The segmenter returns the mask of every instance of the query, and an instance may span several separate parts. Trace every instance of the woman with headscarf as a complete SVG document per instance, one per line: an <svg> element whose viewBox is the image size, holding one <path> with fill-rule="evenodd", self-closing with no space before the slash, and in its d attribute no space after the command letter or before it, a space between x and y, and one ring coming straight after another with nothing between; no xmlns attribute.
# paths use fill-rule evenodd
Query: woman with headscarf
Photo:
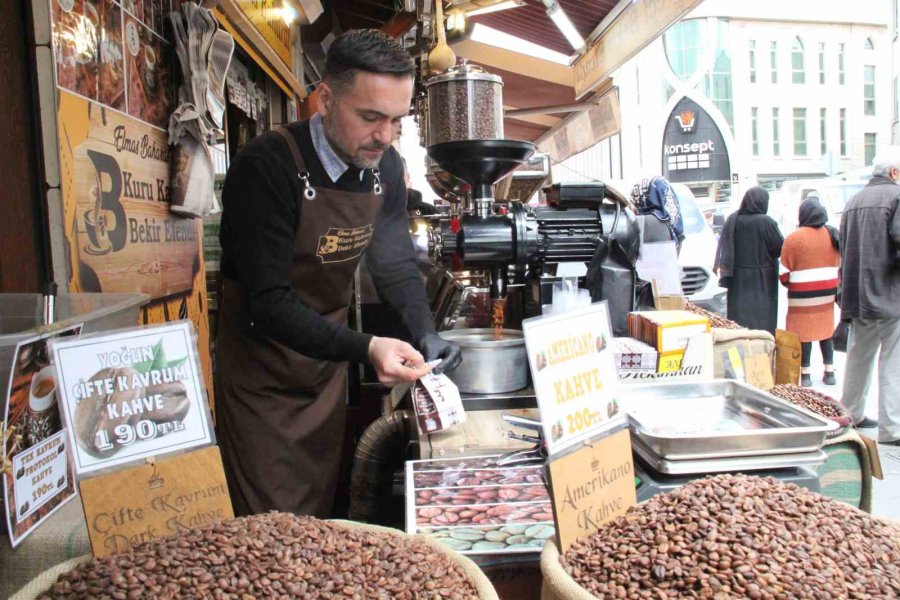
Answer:
<svg viewBox="0 0 900 600"><path fill-rule="evenodd" d="M834 307L839 279L840 254L838 232L827 224L827 212L818 199L812 198L804 201L799 208L799 228L788 236L784 243L781 258L782 267L781 281L788 289L787 330L798 334L802 345L801 385L808 387L812 385L810 366L813 342L819 342L824 362L824 384L836 385L833 364L834 349L832 339L834 327Z"/></svg>
<svg viewBox="0 0 900 600"><path fill-rule="evenodd" d="M720 237L714 268L720 277L720 285L728 289L727 306L728 318L747 328L775 332L778 314L778 259L781 253L783 238L775 221L767 215L769 196L767 191L760 187L753 187L746 192L739 210L727 219Z"/></svg>

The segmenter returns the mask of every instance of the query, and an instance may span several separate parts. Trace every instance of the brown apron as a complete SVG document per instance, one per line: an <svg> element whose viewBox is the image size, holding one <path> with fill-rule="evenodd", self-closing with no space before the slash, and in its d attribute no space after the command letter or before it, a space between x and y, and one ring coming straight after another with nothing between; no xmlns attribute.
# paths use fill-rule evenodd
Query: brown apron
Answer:
<svg viewBox="0 0 900 600"><path fill-rule="evenodd" d="M216 387L218 435L235 514L254 514L274 509L293 513L329 517L332 509L345 429L347 363L317 360L298 353L252 330L246 296L237 281L226 280L223 286L217 342ZM301 216L295 244L291 280L296 296L306 305L330 321L346 325L353 276L361 256L370 241L383 196L375 193L354 193L318 187L312 200L310 187L301 199ZM277 128L290 147L301 180L309 176L293 135L285 128Z"/></svg>

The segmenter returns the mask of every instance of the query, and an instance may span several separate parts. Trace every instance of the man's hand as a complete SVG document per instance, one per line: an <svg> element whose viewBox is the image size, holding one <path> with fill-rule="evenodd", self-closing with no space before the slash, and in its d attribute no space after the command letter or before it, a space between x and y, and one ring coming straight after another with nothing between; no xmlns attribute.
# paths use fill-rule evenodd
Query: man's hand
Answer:
<svg viewBox="0 0 900 600"><path fill-rule="evenodd" d="M436 359L442 359L441 363L435 367L434 373L445 373L454 370L462 361L462 357L461 348L457 345L442 338L438 335L434 333L429 333L422 336L419 340L417 345L425 356L425 359L429 362Z"/></svg>
<svg viewBox="0 0 900 600"><path fill-rule="evenodd" d="M378 377L380 383L389 385L404 382L413 382L430 372L431 368L425 362L422 355L407 343L397 339L382 337L373 337L370 342L368 350L369 357Z"/></svg>

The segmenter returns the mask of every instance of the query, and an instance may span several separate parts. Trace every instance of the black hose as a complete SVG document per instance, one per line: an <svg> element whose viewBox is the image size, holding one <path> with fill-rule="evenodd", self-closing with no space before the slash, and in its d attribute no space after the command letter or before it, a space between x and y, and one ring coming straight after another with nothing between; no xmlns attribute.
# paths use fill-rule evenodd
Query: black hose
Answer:
<svg viewBox="0 0 900 600"><path fill-rule="evenodd" d="M351 520L386 525L403 525L403 503L392 503L394 471L403 467L411 434L411 417L408 411L396 411L388 415L380 417L368 426L357 444L351 473L350 490L350 503L348 515Z"/></svg>

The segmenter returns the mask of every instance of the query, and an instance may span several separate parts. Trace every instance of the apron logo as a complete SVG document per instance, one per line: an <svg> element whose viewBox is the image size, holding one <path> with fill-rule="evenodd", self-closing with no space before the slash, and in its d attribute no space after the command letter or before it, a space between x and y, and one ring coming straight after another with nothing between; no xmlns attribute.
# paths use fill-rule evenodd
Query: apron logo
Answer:
<svg viewBox="0 0 900 600"><path fill-rule="evenodd" d="M356 228L329 228L325 234L320 236L316 254L323 263L330 263L343 262L358 258L370 242L375 227L370 224Z"/></svg>

